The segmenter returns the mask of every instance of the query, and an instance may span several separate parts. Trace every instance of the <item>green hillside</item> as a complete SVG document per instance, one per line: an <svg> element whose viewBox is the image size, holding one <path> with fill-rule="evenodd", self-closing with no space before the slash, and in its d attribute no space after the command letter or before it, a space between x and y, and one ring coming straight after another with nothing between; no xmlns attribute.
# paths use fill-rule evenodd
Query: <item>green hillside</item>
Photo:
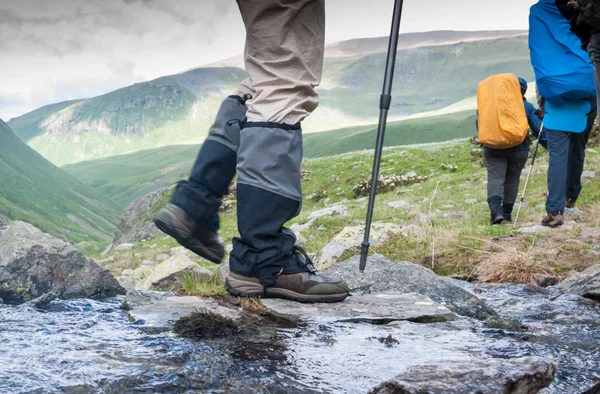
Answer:
<svg viewBox="0 0 600 394"><path fill-rule="evenodd" d="M141 151L130 154L69 165L62 167L67 173L124 205L150 192L172 183L190 170L201 145L179 145ZM472 136L474 132L474 111L463 112L428 118L406 120L389 123L386 132L386 146L405 145L445 141ZM342 153L374 148L376 135L376 125L348 128L304 135L304 153L307 158L327 156Z"/></svg>
<svg viewBox="0 0 600 394"><path fill-rule="evenodd" d="M385 138L385 146L407 145L436 142L469 137L475 134L475 117L474 110L426 118L413 119L387 123ZM321 157L367 149L374 149L377 131L377 125L369 125L338 129L326 132L309 134L304 136L304 153L306 158Z"/></svg>
<svg viewBox="0 0 600 394"><path fill-rule="evenodd" d="M120 213L120 206L72 177L49 162L21 141L4 122L0 121L0 214L14 220L26 221L46 232L73 243L90 242L106 242L111 239L114 227Z"/></svg>
<svg viewBox="0 0 600 394"><path fill-rule="evenodd" d="M245 76L245 72L239 68L215 67L197 69L124 88L98 97L46 107L12 120L10 124L16 134L53 163L62 165L176 144L197 144L202 142L224 96L232 92L237 83ZM478 82L493 73L513 72L531 81L533 72L529 62L529 53L526 35L515 36L514 32L505 32L505 37L434 46L435 41L444 42L435 31L419 37L420 43L431 42L430 46L411 47L398 51L391 116L403 116L442 108L475 94ZM319 89L322 104L306 121L304 127L307 133L376 122L386 54L384 46L377 44L385 39L351 41L336 48L342 55L326 57L323 81ZM485 32L477 32L486 38Z"/></svg>

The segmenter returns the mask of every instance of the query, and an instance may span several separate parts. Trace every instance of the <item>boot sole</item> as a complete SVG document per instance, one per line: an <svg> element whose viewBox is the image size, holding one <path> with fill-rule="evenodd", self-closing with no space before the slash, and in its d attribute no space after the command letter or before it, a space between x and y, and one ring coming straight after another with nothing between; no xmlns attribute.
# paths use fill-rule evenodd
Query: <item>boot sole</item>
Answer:
<svg viewBox="0 0 600 394"><path fill-rule="evenodd" d="M290 290L278 288L265 288L260 284L254 282L237 279L230 276L226 279L225 287L230 293L237 296L245 297L278 298L290 300L302 303L330 303L341 302L350 294L344 293L328 295L310 295L297 293Z"/></svg>
<svg viewBox="0 0 600 394"><path fill-rule="evenodd" d="M565 223L563 222L557 222L553 221L553 222L546 223L542 223L543 226L554 228L562 226Z"/></svg>
<svg viewBox="0 0 600 394"><path fill-rule="evenodd" d="M213 252L199 241L197 238L191 237L187 237L180 235L184 232L188 232L187 228L178 222L170 215L167 212L159 211L154 220L156 227L164 233L172 237L182 246L203 258L204 258L215 264L220 264L223 259L224 255L220 255Z"/></svg>

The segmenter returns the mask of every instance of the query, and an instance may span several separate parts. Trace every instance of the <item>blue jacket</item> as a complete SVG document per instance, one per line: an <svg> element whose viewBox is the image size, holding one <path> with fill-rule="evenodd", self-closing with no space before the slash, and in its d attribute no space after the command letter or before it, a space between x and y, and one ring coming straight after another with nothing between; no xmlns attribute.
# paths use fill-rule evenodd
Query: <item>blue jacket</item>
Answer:
<svg viewBox="0 0 600 394"><path fill-rule="evenodd" d="M524 98L524 106L529 126L534 136L538 137L542 124L542 120L537 116L537 112L535 107ZM528 135L523 142L519 147L520 150L530 150L530 141ZM478 130L478 117L476 117L475 123ZM483 148L490 149L494 148L485 147Z"/></svg>

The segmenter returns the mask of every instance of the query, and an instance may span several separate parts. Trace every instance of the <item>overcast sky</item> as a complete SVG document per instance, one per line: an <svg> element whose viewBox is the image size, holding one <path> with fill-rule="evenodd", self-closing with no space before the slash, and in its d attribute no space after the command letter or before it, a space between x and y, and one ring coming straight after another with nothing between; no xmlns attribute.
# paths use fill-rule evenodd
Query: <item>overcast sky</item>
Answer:
<svg viewBox="0 0 600 394"><path fill-rule="evenodd" d="M6 120L47 104L65 100L93 96L135 83L175 73L240 54L244 44L244 31L235 0L0 0L0 118ZM414 32L436 30L486 30L527 29L528 9L536 0L405 0L401 32ZM384 36L388 34L394 0L326 0L327 14L327 43L354 38Z"/></svg>

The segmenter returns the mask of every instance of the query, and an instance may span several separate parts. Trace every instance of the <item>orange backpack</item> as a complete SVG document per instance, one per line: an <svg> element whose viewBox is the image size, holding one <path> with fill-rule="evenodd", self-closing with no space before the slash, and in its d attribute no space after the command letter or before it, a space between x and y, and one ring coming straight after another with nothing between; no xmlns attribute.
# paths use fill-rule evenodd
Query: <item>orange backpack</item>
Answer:
<svg viewBox="0 0 600 394"><path fill-rule="evenodd" d="M480 143L490 148L503 149L511 148L520 145L525 140L529 127L518 77L513 74L497 74L486 79L478 85L477 96L478 118L478 133Z"/></svg>

